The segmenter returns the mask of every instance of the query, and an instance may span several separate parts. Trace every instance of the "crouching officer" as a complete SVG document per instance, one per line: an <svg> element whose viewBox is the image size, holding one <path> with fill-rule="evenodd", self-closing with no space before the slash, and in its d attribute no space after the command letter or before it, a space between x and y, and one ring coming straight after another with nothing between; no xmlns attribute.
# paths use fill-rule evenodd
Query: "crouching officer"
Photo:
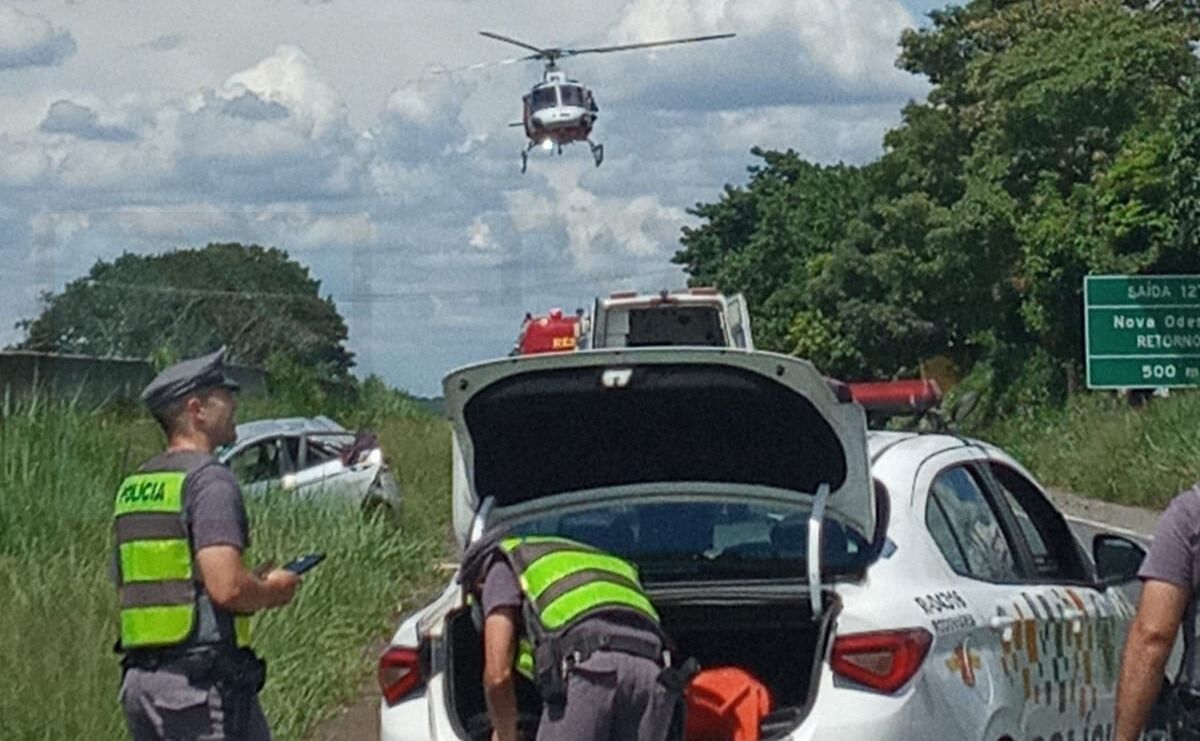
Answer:
<svg viewBox="0 0 1200 741"><path fill-rule="evenodd" d="M262 609L284 605L292 599L299 580L292 572L277 569L263 575L246 569L241 555L249 543L247 516L240 490L230 471L212 456L217 447L235 442L236 383L224 374L224 349L165 369L146 388L141 396L167 435L167 448L122 482L117 493L114 520L116 550L114 561L120 608L120 639L123 673L120 696L131 737L137 741L153 739L230 739L256 741L270 739L271 733L256 696L265 679L265 666L249 648L249 614Z"/></svg>
<svg viewBox="0 0 1200 741"><path fill-rule="evenodd" d="M482 576L480 599L483 615L485 692L494 741L519 740L514 671L536 682L545 705L537 733L537 741L662 741L678 727L683 685L695 662L682 671L667 668L670 662L657 612L644 593L634 565L582 543L553 537L492 537L467 553L463 568L463 584L477 584Z"/></svg>

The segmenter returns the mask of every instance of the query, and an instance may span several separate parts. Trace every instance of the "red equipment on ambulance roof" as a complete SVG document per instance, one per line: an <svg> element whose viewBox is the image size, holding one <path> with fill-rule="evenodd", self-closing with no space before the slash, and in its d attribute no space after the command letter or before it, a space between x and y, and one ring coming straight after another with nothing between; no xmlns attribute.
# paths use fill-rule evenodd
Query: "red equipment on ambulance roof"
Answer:
<svg viewBox="0 0 1200 741"><path fill-rule="evenodd" d="M937 383L930 379L912 379L906 380L848 383L851 397L869 413L887 415L922 414L937 406L943 396Z"/></svg>
<svg viewBox="0 0 1200 741"><path fill-rule="evenodd" d="M573 351L578 347L581 330L581 316L564 316L562 309L552 309L548 315L537 317L527 314L518 339L516 354L525 355L552 352Z"/></svg>

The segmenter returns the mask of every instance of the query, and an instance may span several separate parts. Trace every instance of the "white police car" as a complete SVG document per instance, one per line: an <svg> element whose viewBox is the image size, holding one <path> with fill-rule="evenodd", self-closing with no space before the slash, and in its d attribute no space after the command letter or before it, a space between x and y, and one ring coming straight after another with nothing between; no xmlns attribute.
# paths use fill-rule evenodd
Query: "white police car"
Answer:
<svg viewBox="0 0 1200 741"><path fill-rule="evenodd" d="M949 435L865 431L863 408L804 361L766 353L733 350L652 349L515 358L454 371L445 380L447 408L454 425L454 524L460 545L499 523L519 533L555 534L585 541L635 561L680 655L696 657L703 666L739 666L770 688L774 705L761 724L763 739L1094 739L1111 737L1118 656L1133 609L1119 591L1104 585L1064 521L1026 471L995 447ZM481 677L480 637L460 583L453 579L439 598L403 622L380 660L382 741L489 738ZM1096 547L1109 583L1130 579L1141 552L1132 542L1101 536ZM528 728L541 711L536 689L522 685L518 700Z"/></svg>

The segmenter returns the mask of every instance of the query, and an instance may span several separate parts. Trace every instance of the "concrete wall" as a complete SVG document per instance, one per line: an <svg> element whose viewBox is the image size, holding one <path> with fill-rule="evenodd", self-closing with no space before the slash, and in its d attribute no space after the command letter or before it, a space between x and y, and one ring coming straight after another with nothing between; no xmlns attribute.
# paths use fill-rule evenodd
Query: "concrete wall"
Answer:
<svg viewBox="0 0 1200 741"><path fill-rule="evenodd" d="M148 361L123 359L104 359L78 355L66 355L20 351L2 351L0 355L0 398L19 399L36 390L58 397L75 398L82 406L91 407L122 399L136 400L141 391L156 374ZM256 394L265 391L266 372L259 368L244 366L227 366L228 373L241 384L243 394Z"/></svg>

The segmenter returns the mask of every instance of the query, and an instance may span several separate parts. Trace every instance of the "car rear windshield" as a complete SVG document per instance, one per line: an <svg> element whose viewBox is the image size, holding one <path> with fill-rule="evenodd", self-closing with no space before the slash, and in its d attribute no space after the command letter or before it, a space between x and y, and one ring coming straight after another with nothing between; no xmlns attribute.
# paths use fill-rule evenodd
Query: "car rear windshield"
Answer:
<svg viewBox="0 0 1200 741"><path fill-rule="evenodd" d="M723 346L727 344L721 324L720 313L716 307L698 306L664 306L630 310L626 347L672 346Z"/></svg>
<svg viewBox="0 0 1200 741"><path fill-rule="evenodd" d="M735 502L660 501L653 503L625 503L559 512L526 521L513 528L514 534L564 537L585 543L635 562L645 583L722 579L801 579L806 577L809 509L784 505ZM843 527L836 521L827 519L823 532L823 573L856 572L867 555L867 543L852 530Z"/></svg>

